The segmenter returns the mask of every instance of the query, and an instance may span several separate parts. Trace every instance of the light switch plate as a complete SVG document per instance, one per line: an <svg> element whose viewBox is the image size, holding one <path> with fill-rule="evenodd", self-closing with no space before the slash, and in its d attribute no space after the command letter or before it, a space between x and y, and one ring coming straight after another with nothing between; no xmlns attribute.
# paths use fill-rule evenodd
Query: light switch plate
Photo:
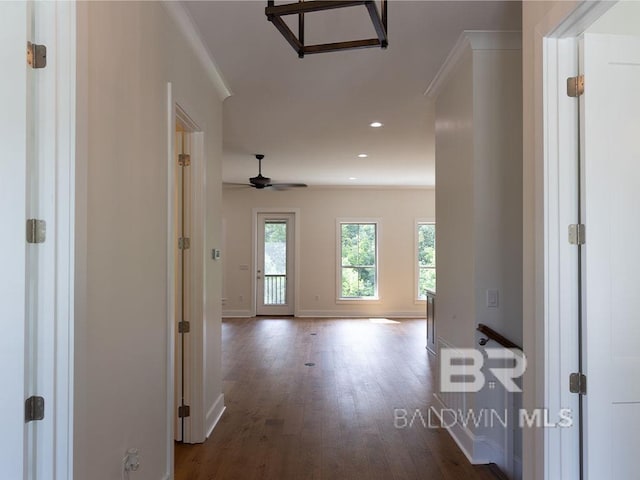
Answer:
<svg viewBox="0 0 640 480"><path fill-rule="evenodd" d="M499 297L498 290L496 289L490 289L486 291L486 306L489 308L497 308L499 305Z"/></svg>

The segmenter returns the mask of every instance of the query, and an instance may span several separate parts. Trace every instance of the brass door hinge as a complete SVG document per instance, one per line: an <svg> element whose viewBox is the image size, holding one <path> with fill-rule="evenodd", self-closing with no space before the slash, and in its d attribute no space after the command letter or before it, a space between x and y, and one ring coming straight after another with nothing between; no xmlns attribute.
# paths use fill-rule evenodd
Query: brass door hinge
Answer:
<svg viewBox="0 0 640 480"><path fill-rule="evenodd" d="M32 396L25 400L25 423L42 420L44 419L45 411L45 401L43 397L37 396Z"/></svg>
<svg viewBox="0 0 640 480"><path fill-rule="evenodd" d="M28 219L26 222L26 238L27 242L31 244L44 243L46 239L46 221L42 220L34 219Z"/></svg>
<svg viewBox="0 0 640 480"><path fill-rule="evenodd" d="M568 228L568 239L570 244L575 245L584 245L586 241L586 233L584 224L571 224Z"/></svg>
<svg viewBox="0 0 640 480"><path fill-rule="evenodd" d="M570 385L569 385L571 393L576 393L582 395L586 395L587 381L586 375L579 373L571 373L570 376Z"/></svg>
<svg viewBox="0 0 640 480"><path fill-rule="evenodd" d="M188 154L179 154L178 157L178 164L181 166L190 166L191 161L190 159L190 155Z"/></svg>
<svg viewBox="0 0 640 480"><path fill-rule="evenodd" d="M567 95L570 97L577 97L581 96L584 92L585 80L583 75L577 75L579 76L571 77L567 78Z"/></svg>
<svg viewBox="0 0 640 480"><path fill-rule="evenodd" d="M28 65L35 69L45 68L47 63L47 49L45 45L40 45L27 42L27 61Z"/></svg>

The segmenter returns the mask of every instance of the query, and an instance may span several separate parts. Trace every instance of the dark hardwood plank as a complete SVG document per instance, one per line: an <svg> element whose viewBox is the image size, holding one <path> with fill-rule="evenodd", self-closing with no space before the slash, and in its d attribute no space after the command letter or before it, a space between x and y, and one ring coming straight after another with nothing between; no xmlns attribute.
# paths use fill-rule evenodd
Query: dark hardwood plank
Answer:
<svg viewBox="0 0 640 480"><path fill-rule="evenodd" d="M227 410L209 439L202 445L176 444L176 480L240 480L253 479L282 480L369 480L410 479L445 480L493 480L497 478L489 466L472 466L445 431L417 426L398 430L393 423L394 408L419 409L426 414L433 401L435 376L425 346L425 319L399 320L395 323L377 324L365 319L324 319L254 318L250 319L224 319L223 324L223 376ZM308 362L316 363L313 367L304 366Z"/></svg>

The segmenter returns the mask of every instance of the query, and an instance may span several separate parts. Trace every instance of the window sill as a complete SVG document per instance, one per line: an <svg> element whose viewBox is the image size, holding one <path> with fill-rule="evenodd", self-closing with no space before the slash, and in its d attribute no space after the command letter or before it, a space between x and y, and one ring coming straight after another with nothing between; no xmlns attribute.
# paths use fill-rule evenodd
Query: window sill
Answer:
<svg viewBox="0 0 640 480"><path fill-rule="evenodd" d="M363 304L381 303L381 297L365 297L361 298L336 298L336 304L354 304L358 303Z"/></svg>

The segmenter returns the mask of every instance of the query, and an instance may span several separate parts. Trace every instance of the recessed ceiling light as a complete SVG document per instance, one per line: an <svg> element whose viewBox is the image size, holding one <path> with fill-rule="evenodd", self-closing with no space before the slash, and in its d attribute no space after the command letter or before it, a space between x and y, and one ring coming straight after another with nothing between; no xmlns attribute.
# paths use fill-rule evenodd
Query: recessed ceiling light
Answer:
<svg viewBox="0 0 640 480"><path fill-rule="evenodd" d="M371 127L376 128L382 127L384 125L380 122L375 121L377 122L372 122L370 125Z"/></svg>
<svg viewBox="0 0 640 480"><path fill-rule="evenodd" d="M357 180L357 178L355 177L350 177L347 179L354 181L352 180Z"/></svg>
<svg viewBox="0 0 640 480"><path fill-rule="evenodd" d="M367 158L368 156L368 155L364 153L362 153L358 154L358 157L361 158Z"/></svg>

